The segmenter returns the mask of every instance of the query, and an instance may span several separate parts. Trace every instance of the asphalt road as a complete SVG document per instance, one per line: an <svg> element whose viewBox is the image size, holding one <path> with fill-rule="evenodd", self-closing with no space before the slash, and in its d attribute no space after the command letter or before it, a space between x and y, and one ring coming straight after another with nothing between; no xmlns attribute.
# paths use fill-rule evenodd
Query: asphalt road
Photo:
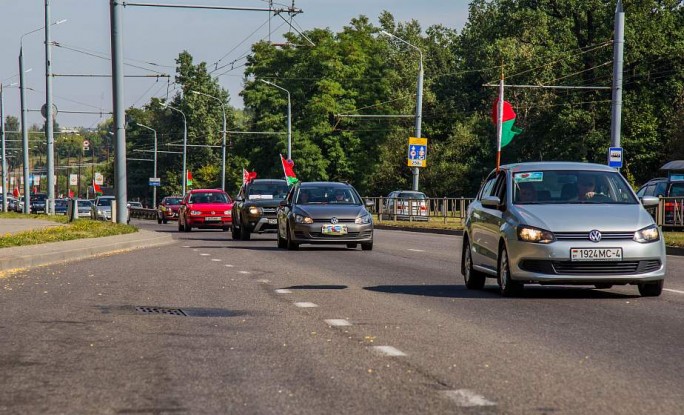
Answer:
<svg viewBox="0 0 684 415"><path fill-rule="evenodd" d="M392 231L376 231L374 251L305 246L298 252L277 250L274 235L256 235L252 241L232 241L228 232L210 231L177 232L175 223L164 225L140 221L140 227L175 233L176 244L28 271L0 280L0 413L208 414L397 414L402 413L529 414L684 414L684 258L670 256L666 290L659 298L640 298L635 286L601 290L571 287L527 287L524 298L500 298L493 284L479 292L465 290L459 271L460 237Z"/></svg>

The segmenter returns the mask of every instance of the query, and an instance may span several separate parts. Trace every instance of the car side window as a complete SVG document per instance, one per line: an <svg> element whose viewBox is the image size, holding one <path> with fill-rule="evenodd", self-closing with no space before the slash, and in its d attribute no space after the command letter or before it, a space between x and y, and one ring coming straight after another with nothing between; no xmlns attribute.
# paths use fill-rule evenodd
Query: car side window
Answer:
<svg viewBox="0 0 684 415"><path fill-rule="evenodd" d="M478 200L480 200L484 197L486 196L490 196L492 192L492 190L496 182L496 176L493 172L487 179L478 196Z"/></svg>
<svg viewBox="0 0 684 415"><path fill-rule="evenodd" d="M503 172L498 175L495 186L493 191L492 196L497 196L500 200L502 205L505 205L506 191L506 173Z"/></svg>
<svg viewBox="0 0 684 415"><path fill-rule="evenodd" d="M655 186L654 184L651 184L647 185L644 192L644 196L653 196L654 194Z"/></svg>
<svg viewBox="0 0 684 415"><path fill-rule="evenodd" d="M663 196L667 196L667 183L666 181L662 181L655 184L654 196L660 197Z"/></svg>

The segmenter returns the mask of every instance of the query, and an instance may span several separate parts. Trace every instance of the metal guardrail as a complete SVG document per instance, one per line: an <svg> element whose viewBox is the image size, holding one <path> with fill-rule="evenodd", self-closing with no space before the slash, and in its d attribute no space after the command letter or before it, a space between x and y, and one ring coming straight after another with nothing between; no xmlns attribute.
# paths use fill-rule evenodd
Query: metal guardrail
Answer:
<svg viewBox="0 0 684 415"><path fill-rule="evenodd" d="M456 219L463 220L466 214L468 205L475 199L471 198L438 198L416 199L376 197L364 197L364 200L373 202L373 206L368 207L372 214L378 215L378 221L389 220L427 221L431 218L442 218L444 223L451 219Z"/></svg>
<svg viewBox="0 0 684 415"><path fill-rule="evenodd" d="M157 219L157 209L141 208L129 208L129 214L131 218L133 218L155 220Z"/></svg>

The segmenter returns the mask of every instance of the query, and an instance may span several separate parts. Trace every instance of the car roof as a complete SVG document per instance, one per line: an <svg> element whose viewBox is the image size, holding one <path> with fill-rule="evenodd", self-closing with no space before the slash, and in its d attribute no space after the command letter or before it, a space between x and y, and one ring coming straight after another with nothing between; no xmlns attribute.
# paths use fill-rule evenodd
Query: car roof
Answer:
<svg viewBox="0 0 684 415"><path fill-rule="evenodd" d="M321 182L300 182L300 186L303 187L309 187L328 186L344 188L352 187L350 184L341 182L325 182L319 181Z"/></svg>
<svg viewBox="0 0 684 415"><path fill-rule="evenodd" d="M251 181L247 184L262 183L286 183L286 180L282 179L255 179Z"/></svg>
<svg viewBox="0 0 684 415"><path fill-rule="evenodd" d="M223 193L225 192L221 189L193 189L187 192L190 193L197 193L202 192L200 193L214 192Z"/></svg>
<svg viewBox="0 0 684 415"><path fill-rule="evenodd" d="M501 166L502 169L514 172L544 170L574 170L597 171L604 171L615 172L615 169L606 165L593 163L560 161L540 161L538 162L529 162L509 164Z"/></svg>

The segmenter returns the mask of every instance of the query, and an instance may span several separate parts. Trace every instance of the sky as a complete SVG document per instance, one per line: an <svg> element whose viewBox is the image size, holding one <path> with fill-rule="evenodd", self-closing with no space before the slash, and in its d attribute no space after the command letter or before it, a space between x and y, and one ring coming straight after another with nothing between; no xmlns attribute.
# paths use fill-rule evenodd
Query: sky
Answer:
<svg viewBox="0 0 684 415"><path fill-rule="evenodd" d="M185 49L193 56L195 63L207 62L209 69L225 66L216 71L221 86L229 91L232 106L242 108L242 101L239 94L242 89L245 56L254 42L270 38L274 42L282 41L282 34L290 30L280 17L270 17L268 12L208 10L129 6L123 9L123 49L126 76L168 74L172 83L175 72L175 58ZM111 79L94 75L111 75L109 0L50 0L51 22L66 21L51 27L51 39L60 45L52 48L53 100L58 109L57 121L61 127L80 127L91 128L108 118L112 108ZM461 31L467 19L469 0L294 0L294 5L304 12L295 17L296 27L306 30L325 27L338 32L355 17L366 15L375 26L383 9L391 12L398 23L417 19L423 29L436 24ZM45 0L0 0L0 80L4 86L4 114L19 117L20 108L19 91L14 83L19 83L18 57L21 36L45 25ZM41 30L23 37L25 77L27 101L27 125L42 124L44 120L38 111L46 100L44 32ZM126 77L124 90L126 107L144 105L153 97L167 97L167 77ZM128 0L139 3L211 5L266 8L269 0ZM292 0L274 0L274 6L290 6ZM73 114L66 111L93 112L97 114ZM69 77L60 75L91 75L87 77Z"/></svg>

